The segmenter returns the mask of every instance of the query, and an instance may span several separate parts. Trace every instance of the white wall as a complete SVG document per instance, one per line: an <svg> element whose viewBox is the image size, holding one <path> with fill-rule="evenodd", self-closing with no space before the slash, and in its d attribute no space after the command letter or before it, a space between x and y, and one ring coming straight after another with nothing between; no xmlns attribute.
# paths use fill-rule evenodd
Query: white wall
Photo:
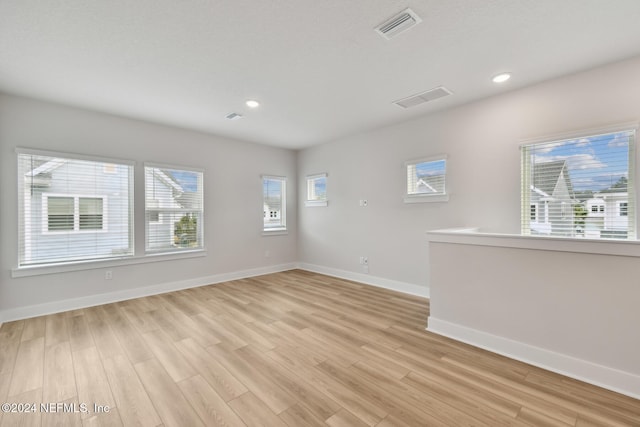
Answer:
<svg viewBox="0 0 640 427"><path fill-rule="evenodd" d="M133 120L6 95L0 96L0 320L38 314L45 311L98 302L112 298L130 297L152 285L158 289L207 283L211 280L256 272L264 272L294 265L297 258L296 203L296 152L274 148ZM17 264L17 196L16 147L111 157L136 161L135 192L136 208L135 235L136 247L144 249L144 180L142 161L205 169L205 241L207 257L113 267L113 280L104 280L104 268L27 277L11 278L11 271ZM263 173L290 177L288 188L288 215L289 235L262 237L262 187L260 177ZM46 305L29 309L40 304Z"/></svg>
<svg viewBox="0 0 640 427"><path fill-rule="evenodd" d="M430 232L430 289L431 299L428 330L566 375L636 397L640 397L640 336L637 329L640 319L637 303L640 299L640 288L629 273L637 269L639 252L637 245L623 242L556 241L534 236L492 235L458 232Z"/></svg>
<svg viewBox="0 0 640 427"><path fill-rule="evenodd" d="M423 288L426 294L428 283L427 247L425 231L458 226L477 226L488 232L519 233L520 207L520 144L522 140L631 121L640 120L640 57L547 82L418 119L324 144L300 152L298 164L299 186L299 258L302 263L319 266L318 270L335 271L355 277L362 272L358 256L369 256L371 282L390 280ZM405 182L403 163L407 160L438 154L448 154L448 185L451 196L448 203L404 204L402 198ZM304 208L304 175L328 172L328 208ZM370 207L360 208L357 201L367 197Z"/></svg>

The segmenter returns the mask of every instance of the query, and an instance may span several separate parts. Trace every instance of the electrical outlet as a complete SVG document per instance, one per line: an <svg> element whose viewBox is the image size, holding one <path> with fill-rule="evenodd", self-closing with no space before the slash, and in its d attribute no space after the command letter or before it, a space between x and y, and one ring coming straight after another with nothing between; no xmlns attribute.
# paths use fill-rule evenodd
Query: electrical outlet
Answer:
<svg viewBox="0 0 640 427"><path fill-rule="evenodd" d="M105 280L111 280L112 278L112 272L111 270L107 270L106 272L105 270L105 277L104 275Z"/></svg>
<svg viewBox="0 0 640 427"><path fill-rule="evenodd" d="M359 202L359 206L363 207L367 207L368 205L368 201L365 199L360 199Z"/></svg>
<svg viewBox="0 0 640 427"><path fill-rule="evenodd" d="M363 261L362 264L364 265L368 265L368 257L362 257Z"/></svg>

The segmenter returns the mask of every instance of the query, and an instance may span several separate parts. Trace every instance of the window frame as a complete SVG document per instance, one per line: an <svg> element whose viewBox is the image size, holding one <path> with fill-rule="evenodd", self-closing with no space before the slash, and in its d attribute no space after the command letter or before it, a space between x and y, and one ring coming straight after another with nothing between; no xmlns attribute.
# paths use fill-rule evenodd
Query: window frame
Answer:
<svg viewBox="0 0 640 427"><path fill-rule="evenodd" d="M449 192L447 175L448 163L448 155L444 154L419 158L404 162L404 166L403 168L405 175L404 181L405 183L404 198L403 196L404 203L444 202L448 202L450 193ZM411 184L413 175L410 171L410 169L424 163L435 163L438 162L444 162L444 174L441 175L444 177L444 183L442 192L430 193L423 193L411 192L409 188ZM417 182L412 185L417 186Z"/></svg>
<svg viewBox="0 0 640 427"><path fill-rule="evenodd" d="M18 247L16 254L16 267L12 269L12 277L20 277L41 274L45 274L49 271L72 271L96 263L110 263L133 258L135 254L135 228L134 209L135 161L90 155L33 149L18 147L15 150L16 156L17 198L18 224L16 231ZM41 191L42 200L31 200L31 197L26 197L27 174L35 171L38 167L21 176L23 170L21 164L23 156L43 157L52 159L42 165L58 160L61 166L66 161L80 161L91 162L103 165L112 165L116 167L113 171L115 173L118 166L126 167L127 183L126 206L126 227L128 246L124 251L107 255L99 255L87 253L75 256L70 254L66 257L53 256L34 259L28 255L31 251L32 239L27 230L36 231L36 235L46 236L104 234L109 232L109 196L105 194L88 194L51 192ZM48 197L68 197L74 199L74 230L48 230ZM79 229L79 198L91 198L102 198L103 205L102 229ZM41 209L40 218L31 218L32 209ZM39 222L41 229L37 230L35 224ZM54 166L53 170L60 166Z"/></svg>
<svg viewBox="0 0 640 427"><path fill-rule="evenodd" d="M628 187L627 212L631 209L634 217L628 223L629 228L627 232L630 237L618 240L605 237L595 238L587 238L592 240L621 241L638 241L637 233L639 217L636 206L637 194L639 190L636 186L636 166L638 162L637 157L638 131L640 126L639 122L627 122L608 126L579 130L541 137L521 140L519 144L521 166L520 171L521 176L520 213L521 235L558 239L584 239L584 237L573 237L553 235L537 234L531 233L531 228L525 231L525 224L530 223L529 211L524 209L530 205L529 183L525 179L525 174L530 174L530 166L525 161L525 148L539 144L550 144L575 139L588 138L624 132L634 132L628 143L628 156L627 183ZM597 211L593 211L594 205L588 206L585 202L585 211L605 215L605 205L598 205Z"/></svg>
<svg viewBox="0 0 640 427"><path fill-rule="evenodd" d="M261 179L263 215L262 236L270 236L288 233L287 222L287 180L286 176L270 175L261 175ZM264 221L266 218L266 212L264 208L266 205L266 201L264 191L265 180L280 181L281 185L281 197L280 204L281 208L280 215L280 225L275 227L266 227Z"/></svg>
<svg viewBox="0 0 640 427"><path fill-rule="evenodd" d="M305 207L324 207L328 206L328 201L326 189L328 179L328 174L326 173L307 175L305 179L306 185L306 194ZM315 188L315 181L319 179L325 179L325 194L323 198L312 198L312 188Z"/></svg>
<svg viewBox="0 0 640 427"><path fill-rule="evenodd" d="M201 168L188 166L165 164L149 162L143 162L143 173L144 225L144 252L145 256L150 256L168 254L177 254L185 252L200 252L206 250L205 241L205 194L204 190L205 170ZM150 208L148 205L149 198L147 198L147 168L156 169L167 169L182 172L195 173L200 175L198 179L200 199L200 209L178 208ZM149 238L150 238L149 225L159 226L167 224L166 213L181 213L188 214L194 212L198 212L200 216L199 223L197 224L196 241L200 240L200 245L192 247L182 247L178 246L163 248L151 248ZM153 221L151 215L153 213L158 213L158 221ZM176 224L168 221L169 228Z"/></svg>

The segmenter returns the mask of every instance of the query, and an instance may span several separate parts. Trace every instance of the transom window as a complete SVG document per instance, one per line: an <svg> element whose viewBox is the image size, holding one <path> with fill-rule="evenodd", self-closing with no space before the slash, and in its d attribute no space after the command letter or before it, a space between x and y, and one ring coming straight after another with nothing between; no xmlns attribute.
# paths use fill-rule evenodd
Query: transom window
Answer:
<svg viewBox="0 0 640 427"><path fill-rule="evenodd" d="M522 203L521 226L523 235L560 236L598 239L603 238L636 239L635 225L634 151L635 129L623 129L611 132L591 134L568 139L551 140L522 146Z"/></svg>

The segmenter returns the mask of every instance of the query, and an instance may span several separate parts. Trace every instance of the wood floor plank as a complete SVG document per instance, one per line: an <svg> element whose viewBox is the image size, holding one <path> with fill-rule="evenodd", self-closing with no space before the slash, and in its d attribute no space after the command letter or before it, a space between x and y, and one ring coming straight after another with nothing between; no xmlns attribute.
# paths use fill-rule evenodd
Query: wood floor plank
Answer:
<svg viewBox="0 0 640 427"><path fill-rule="evenodd" d="M104 366L111 390L114 396L120 416L124 425L157 426L162 422L129 360L123 355L117 355L112 358L104 360Z"/></svg>
<svg viewBox="0 0 640 427"><path fill-rule="evenodd" d="M82 412L76 397L75 397L64 400L52 401L42 399L45 404L50 403L49 409L41 414L43 427L82 427L82 421L80 416ZM60 407L54 404L61 404L65 406Z"/></svg>
<svg viewBox="0 0 640 427"><path fill-rule="evenodd" d="M46 402L62 402L74 398L77 394L76 384L70 345L68 341L49 346L45 349L44 362L43 399Z"/></svg>
<svg viewBox="0 0 640 427"><path fill-rule="evenodd" d="M244 423L219 394L210 385L202 376L198 375L177 383L184 395L196 412L207 426L224 427L245 427Z"/></svg>
<svg viewBox="0 0 640 427"><path fill-rule="evenodd" d="M46 345L49 346L64 342L69 340L69 336L67 324L67 317L65 313L58 313L46 316L45 334L46 340Z"/></svg>
<svg viewBox="0 0 640 427"><path fill-rule="evenodd" d="M361 420L350 412L344 409L342 409L336 413L326 420L326 424L327 424L331 427L366 427L369 425Z"/></svg>
<svg viewBox="0 0 640 427"><path fill-rule="evenodd" d="M96 414L92 414L91 416L83 420L83 427L123 427L122 421L117 408L112 407L108 412Z"/></svg>
<svg viewBox="0 0 640 427"><path fill-rule="evenodd" d="M161 330L155 330L142 335L156 357L164 367L175 382L194 376L196 373L195 369L189 364L178 349L174 345L171 339Z"/></svg>
<svg viewBox="0 0 640 427"><path fill-rule="evenodd" d="M178 387L166 371L155 358L135 364L135 369L158 413L163 423L167 427L177 427L188 426L193 427L204 426L200 418L187 401Z"/></svg>
<svg viewBox="0 0 640 427"><path fill-rule="evenodd" d="M76 383L79 401L87 403L100 405L104 407L115 408L116 404L101 360L98 351L95 347L89 347L72 353L73 363ZM88 418L91 414L83 414L83 418ZM110 423L113 417L107 417ZM103 422L103 420L96 420L95 422Z"/></svg>
<svg viewBox="0 0 640 427"><path fill-rule="evenodd" d="M207 348L208 352L233 375L238 379L256 396L261 400L276 414L278 414L296 403L296 398L289 391L285 390L279 385L269 380L263 373L262 367L258 366L254 366L237 357L233 351L225 349L222 345L215 345Z"/></svg>
<svg viewBox="0 0 640 427"><path fill-rule="evenodd" d="M37 317L24 320L24 327L22 332L21 341L26 341L35 338L44 337L45 333L46 322L46 318L42 316Z"/></svg>
<svg viewBox="0 0 640 427"><path fill-rule="evenodd" d="M42 415L40 411L39 405L43 402L42 397L42 388L37 388L9 398L8 397L7 402L35 405L35 407L28 412L9 412L3 413L2 420L2 427L12 427L16 426L25 427L38 427L42 425Z"/></svg>
<svg viewBox="0 0 640 427"><path fill-rule="evenodd" d="M230 401L229 404L233 409L245 423L247 426L258 427L287 427L287 425L271 411L267 405L250 392L248 392Z"/></svg>
<svg viewBox="0 0 640 427"><path fill-rule="evenodd" d="M41 389L43 385L44 355L45 338L43 337L33 339L21 342L19 346L8 395L9 397L13 397L35 389Z"/></svg>
<svg viewBox="0 0 640 427"><path fill-rule="evenodd" d="M87 321L86 316L82 315L75 315L77 316L72 316L67 319L71 346L71 350L75 351L94 346L95 345Z"/></svg>
<svg viewBox="0 0 640 427"><path fill-rule="evenodd" d="M185 358L225 401L233 399L248 391L246 387L223 366L210 355L206 350L201 347L191 338L177 342L175 345Z"/></svg>

